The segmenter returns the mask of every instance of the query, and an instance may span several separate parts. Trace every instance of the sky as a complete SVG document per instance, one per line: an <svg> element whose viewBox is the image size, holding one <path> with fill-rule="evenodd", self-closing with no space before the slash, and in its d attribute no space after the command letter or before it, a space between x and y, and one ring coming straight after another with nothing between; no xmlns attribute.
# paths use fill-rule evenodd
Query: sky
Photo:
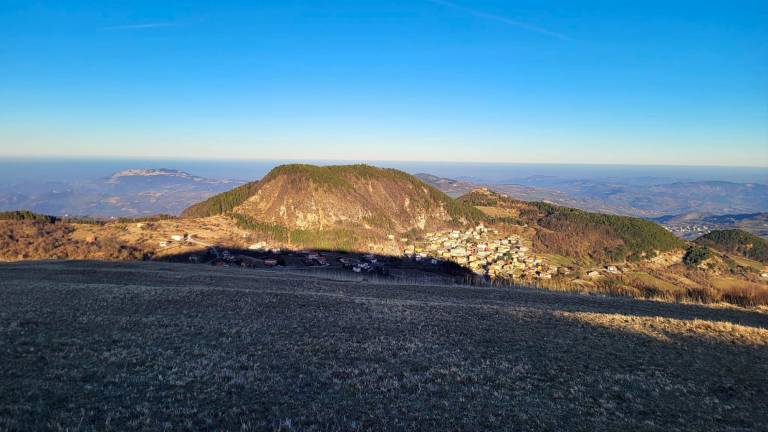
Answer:
<svg viewBox="0 0 768 432"><path fill-rule="evenodd" d="M93 157L224 159L297 159L687 165L768 166L768 1L658 1L342 0L212 1L4 0L0 4L0 157Z"/></svg>

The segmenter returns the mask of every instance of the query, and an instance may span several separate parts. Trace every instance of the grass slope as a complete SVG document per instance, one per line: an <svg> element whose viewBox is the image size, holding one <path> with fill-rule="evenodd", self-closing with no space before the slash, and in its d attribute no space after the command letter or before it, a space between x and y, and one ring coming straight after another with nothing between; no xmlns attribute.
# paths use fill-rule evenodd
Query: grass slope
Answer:
<svg viewBox="0 0 768 432"><path fill-rule="evenodd" d="M754 311L581 296L529 290L503 290L437 286L408 286L347 283L266 271L258 273L187 265L71 262L0 264L0 429L5 430L379 430L647 430L766 430L768 418L763 402L768 394L768 315Z"/></svg>

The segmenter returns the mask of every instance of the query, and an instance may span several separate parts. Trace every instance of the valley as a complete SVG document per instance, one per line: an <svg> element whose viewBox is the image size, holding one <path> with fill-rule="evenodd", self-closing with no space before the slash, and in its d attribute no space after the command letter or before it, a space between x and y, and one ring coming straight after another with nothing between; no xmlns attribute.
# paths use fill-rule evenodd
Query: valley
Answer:
<svg viewBox="0 0 768 432"><path fill-rule="evenodd" d="M85 178L66 181L41 181L29 180L22 182L11 181L0 185L0 210L13 210L24 209L57 216L87 217L102 218L137 217L161 214L177 214L192 203L203 200L214 194L226 191L245 182L237 180L213 179L196 176L180 170L160 168L156 169L143 169L135 168L118 171L102 178L90 179Z"/></svg>
<svg viewBox="0 0 768 432"><path fill-rule="evenodd" d="M469 283L488 286L530 286L559 291L710 303L728 303L751 307L768 304L768 261L746 252L766 241L756 237L740 237L741 245L720 244L720 239L702 246L679 239L655 223L643 219L586 212L545 203L521 201L486 188L474 189L455 200L404 172L361 165L330 167L292 165L276 168L261 181L247 183L184 209L181 216L103 221L48 218L32 214L8 213L0 223L1 259L10 261L36 259L152 260L253 268L301 269L318 273L344 273L348 278L381 277L393 280L439 280L445 283Z"/></svg>

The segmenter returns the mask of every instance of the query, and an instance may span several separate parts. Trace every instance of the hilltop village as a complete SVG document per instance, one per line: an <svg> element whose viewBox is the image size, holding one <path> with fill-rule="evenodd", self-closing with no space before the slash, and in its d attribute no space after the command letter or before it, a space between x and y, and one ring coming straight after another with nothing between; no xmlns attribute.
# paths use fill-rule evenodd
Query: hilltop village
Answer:
<svg viewBox="0 0 768 432"><path fill-rule="evenodd" d="M493 279L497 278L510 279L551 279L559 270L557 266L549 265L539 258L531 254L529 249L518 235L501 236L496 228L488 228L481 224L465 231L456 230L426 233L424 239L408 245L404 248L403 254L416 260L446 260L471 269L475 274Z"/></svg>

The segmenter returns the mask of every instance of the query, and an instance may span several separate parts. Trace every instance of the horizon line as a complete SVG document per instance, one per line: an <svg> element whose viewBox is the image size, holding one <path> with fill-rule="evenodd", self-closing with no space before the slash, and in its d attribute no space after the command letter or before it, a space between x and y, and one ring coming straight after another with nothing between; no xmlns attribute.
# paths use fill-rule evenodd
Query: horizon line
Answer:
<svg viewBox="0 0 768 432"><path fill-rule="evenodd" d="M147 156L72 155L52 155L48 156L34 155L0 155L0 160L79 160L111 160L160 161L231 162L274 162L279 161L302 162L323 162L368 163L425 163L448 164L476 164L499 165L553 165L576 166L630 166L659 167L699 167L704 168L709 167L732 168L768 169L768 165L741 165L707 164L659 163L641 163L573 162L546 162L512 161L458 160L426 160L392 159L366 159L306 158L227 158L193 157Z"/></svg>

